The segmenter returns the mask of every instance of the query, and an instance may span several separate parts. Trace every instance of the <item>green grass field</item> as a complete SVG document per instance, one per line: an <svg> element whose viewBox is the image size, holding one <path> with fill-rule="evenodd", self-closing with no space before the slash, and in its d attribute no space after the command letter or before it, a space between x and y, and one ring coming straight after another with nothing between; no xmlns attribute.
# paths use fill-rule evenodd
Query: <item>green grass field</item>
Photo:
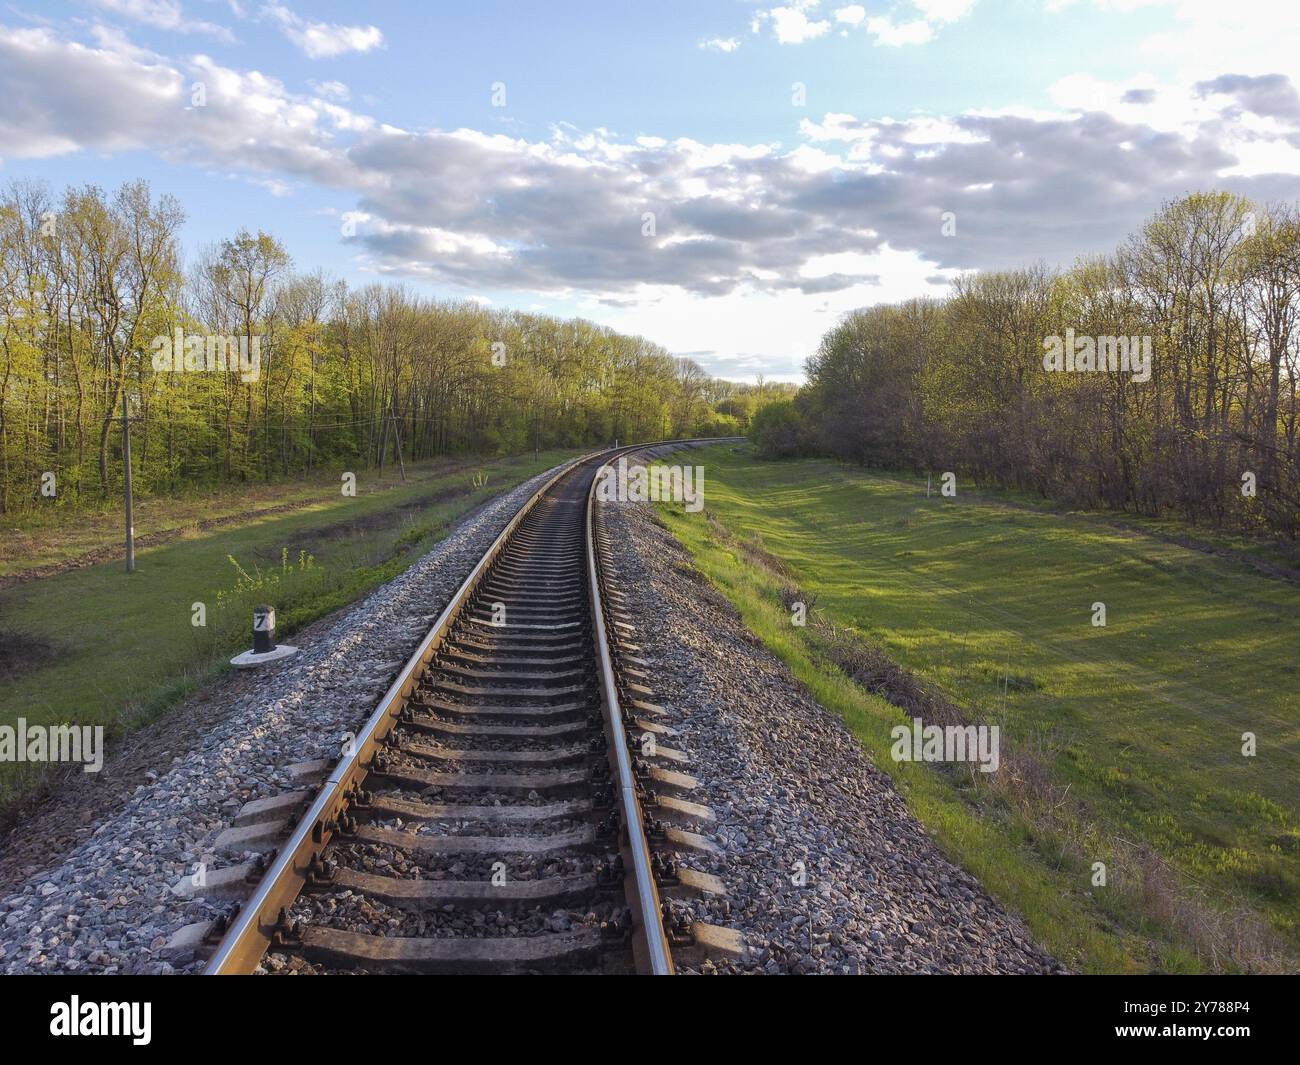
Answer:
<svg viewBox="0 0 1300 1065"><path fill-rule="evenodd" d="M672 529L755 629L827 705L841 711L881 765L899 778L913 805L946 848L1028 921L1040 938L1069 964L1092 972L1289 967L1300 945L1300 700L1295 649L1300 589L1239 563L1081 517L1004 505L959 486L956 498L926 497L925 482L878 476L824 461L764 462L746 448L717 447L691 457L706 468L706 514L660 508ZM794 628L778 594L792 583L814 600L819 615L883 650L964 707L1004 727L1003 748L1021 751L1050 774L1053 800L1047 805L968 776L896 764L889 758L889 728L903 713L848 681L819 651L815 628ZM1110 888L1091 885L1093 861L1107 862ZM1245 732L1257 736L1257 756L1242 756ZM786 563L787 574L763 565L764 551ZM1106 604L1106 627L1092 625L1097 602Z"/></svg>
<svg viewBox="0 0 1300 1065"><path fill-rule="evenodd" d="M232 654L250 645L251 607L264 600L275 605L280 636L350 602L398 573L444 537L450 522L486 500L571 456L553 452L520 458L467 462L447 460L408 467L408 481L400 482L395 471L359 477L356 497L343 497L337 478L251 491L244 499L225 492L207 508L192 500L169 513L164 501L155 501L160 520L137 517L138 536L160 528L180 528L177 538L137 552L137 572L127 575L119 558L0 589L0 643L8 667L0 681L0 723L104 725L110 738L148 721L225 667ZM117 539L116 523L105 518L95 523L70 515L62 546L35 551L29 561L49 562L72 553L68 543L87 551ZM0 763L0 811L31 794L43 780L38 768L26 763ZM180 517L235 515L235 523L201 531ZM206 605L206 626L193 626L195 602ZM293 510L258 515L247 512L293 502ZM23 568L11 559L10 573Z"/></svg>

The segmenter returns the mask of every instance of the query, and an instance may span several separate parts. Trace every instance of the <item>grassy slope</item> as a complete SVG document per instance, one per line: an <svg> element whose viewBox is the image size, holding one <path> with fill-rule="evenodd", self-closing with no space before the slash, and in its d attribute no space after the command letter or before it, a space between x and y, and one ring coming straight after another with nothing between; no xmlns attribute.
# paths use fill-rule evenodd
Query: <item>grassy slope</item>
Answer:
<svg viewBox="0 0 1300 1065"><path fill-rule="evenodd" d="M554 452L532 457L486 461L467 471L462 462L428 463L409 470L409 483L360 479L356 497L343 497L336 482L288 487L280 497L260 500L269 505L314 493L315 501L305 508L203 533L191 531L175 540L137 552L137 573L126 576L119 561L78 569L0 590L0 627L50 642L55 655L35 671L0 679L0 724L24 717L29 724L64 723L104 725L110 735L143 723L224 666L231 654L248 646L251 605L264 599L276 605L280 636L350 601L402 570L444 536L448 523L489 498L570 456ZM29 765L0 763L0 808L37 786L40 774ZM207 626L193 627L191 607L196 601L207 604ZM243 581L227 556L233 556L254 581ZM223 498L213 512L230 511L237 501ZM316 560L308 569L298 566L303 550ZM476 488L471 479L476 472L487 476L486 485ZM79 533L76 541L94 545L89 534ZM152 528L136 519L138 534Z"/></svg>
<svg viewBox="0 0 1300 1065"><path fill-rule="evenodd" d="M107 548L117 557L121 556L123 535L122 499L115 493L98 506L76 507L42 499L32 511L0 519L0 579L58 565ZM258 512L313 507L340 494L337 471L278 481L191 488L182 485L179 494L135 498L134 517L138 538L196 526L199 522L242 524ZM476 459L443 459L407 465L407 486L445 481L454 471L479 469ZM371 469L358 474L364 490L371 493L404 487L396 464L391 464L382 475Z"/></svg>
<svg viewBox="0 0 1300 1065"><path fill-rule="evenodd" d="M828 462L763 463L743 450L715 448L693 459L706 465L708 509L734 534L755 538L792 567L798 583L836 623L847 624L959 701L1004 724L1004 744L1042 746L1054 776L1098 828L1088 842L1106 859L1108 836L1150 846L1219 901L1242 898L1293 946L1300 937L1300 831L1297 820L1300 741L1294 639L1300 592L1236 563L1084 520L962 499L925 498L925 485L875 477ZM901 713L827 671L775 599L777 585L708 533L703 517L667 512L670 524L750 622L818 693L842 710L881 764L910 782L910 799L946 846L1003 898L1021 910L1038 933L1066 959L1089 969L1196 968L1184 944L1145 914L1110 904L1087 883L1091 854L1081 863L1054 851L1055 841L993 806L963 804L945 777L893 764L888 757L888 727ZM1249 730L1259 737L1259 756L1243 758L1241 734ZM1108 626L1091 626L1093 602L1106 603ZM1006 673L1022 681L1008 690L999 681Z"/></svg>

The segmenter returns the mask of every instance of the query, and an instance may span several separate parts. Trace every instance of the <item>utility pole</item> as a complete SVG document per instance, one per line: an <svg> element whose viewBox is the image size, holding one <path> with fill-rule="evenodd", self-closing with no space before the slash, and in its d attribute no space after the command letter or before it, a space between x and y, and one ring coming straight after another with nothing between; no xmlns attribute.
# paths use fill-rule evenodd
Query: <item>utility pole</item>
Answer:
<svg viewBox="0 0 1300 1065"><path fill-rule="evenodd" d="M126 548L126 570L129 574L135 571L132 471L130 443L128 396L125 385L122 393L123 409L123 439Z"/></svg>
<svg viewBox="0 0 1300 1065"><path fill-rule="evenodd" d="M396 449L402 481L406 482L406 477L398 422L394 406L390 400L390 421L394 432Z"/></svg>

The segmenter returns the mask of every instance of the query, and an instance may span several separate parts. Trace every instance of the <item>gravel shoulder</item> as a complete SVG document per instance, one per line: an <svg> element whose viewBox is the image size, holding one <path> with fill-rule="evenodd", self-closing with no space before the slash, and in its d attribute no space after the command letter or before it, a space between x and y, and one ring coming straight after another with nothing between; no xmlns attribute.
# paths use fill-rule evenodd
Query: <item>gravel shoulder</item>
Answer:
<svg viewBox="0 0 1300 1065"><path fill-rule="evenodd" d="M302 651L279 667L230 674L139 731L113 753L100 774L72 774L57 793L21 820L0 842L0 972L168 973L202 968L186 951L168 950L167 941L182 927L217 917L230 904L219 899L181 898L170 888L202 862L210 869L236 863L240 857L216 857L212 845L245 802L303 787L284 772L289 765L315 759L337 759L344 732L357 730L454 592L525 499L551 474L544 472L464 517L449 536L409 569L356 604L300 631L292 640Z"/></svg>
<svg viewBox="0 0 1300 1065"><path fill-rule="evenodd" d="M837 715L823 709L745 627L730 604L699 574L685 550L655 518L650 504L602 504L640 655L652 664L654 701L668 712L661 720L679 732L671 744L687 753L717 821L700 829L719 846L717 855L692 854L680 863L721 877L728 889L727 898L697 898L688 903L695 919L736 928L744 934L752 956L746 962L721 964L717 969L772 973L1051 973L1065 970L1032 941L1021 920L1003 910L975 880L947 859L909 810L888 776L877 769Z"/></svg>

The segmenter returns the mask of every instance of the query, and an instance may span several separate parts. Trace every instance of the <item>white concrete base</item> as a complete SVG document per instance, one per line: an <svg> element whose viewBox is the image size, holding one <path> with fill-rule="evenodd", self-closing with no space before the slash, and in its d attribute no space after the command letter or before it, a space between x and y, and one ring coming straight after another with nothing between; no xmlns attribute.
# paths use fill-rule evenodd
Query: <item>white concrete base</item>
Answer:
<svg viewBox="0 0 1300 1065"><path fill-rule="evenodd" d="M238 668L253 668L289 657L297 653L299 648L287 645L278 645L274 650L262 654L258 654L250 650L238 655L231 660L231 664Z"/></svg>

